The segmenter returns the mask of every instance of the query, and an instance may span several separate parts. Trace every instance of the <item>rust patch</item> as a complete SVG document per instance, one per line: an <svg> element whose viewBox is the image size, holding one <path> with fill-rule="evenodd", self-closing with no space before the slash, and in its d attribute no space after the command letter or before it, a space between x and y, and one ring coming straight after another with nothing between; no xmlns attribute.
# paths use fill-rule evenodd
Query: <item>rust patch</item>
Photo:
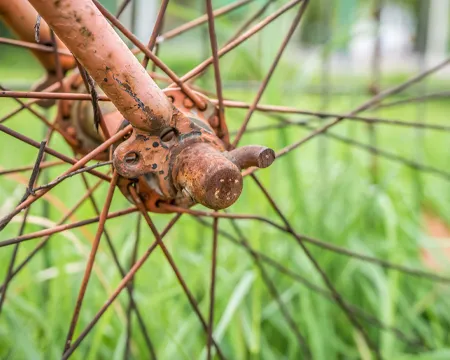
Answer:
<svg viewBox="0 0 450 360"><path fill-rule="evenodd" d="M86 26L82 26L80 29L80 33L85 37L86 37L90 38L94 40L94 37L92 33Z"/></svg>

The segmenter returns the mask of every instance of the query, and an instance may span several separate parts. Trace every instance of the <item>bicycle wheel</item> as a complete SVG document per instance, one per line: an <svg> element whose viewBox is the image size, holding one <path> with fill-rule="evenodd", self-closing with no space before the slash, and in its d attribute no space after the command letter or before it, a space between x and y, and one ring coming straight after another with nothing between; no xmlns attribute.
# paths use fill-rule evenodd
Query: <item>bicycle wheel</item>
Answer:
<svg viewBox="0 0 450 360"><path fill-rule="evenodd" d="M204 15L178 26L171 25L171 13L195 18L177 3L162 1L148 46L142 43L118 20L130 2L125 0L114 17L98 1L32 1L0 2L0 14L23 40L0 39L8 53L15 46L31 49L47 71L44 81L32 89L7 89L32 60L10 66L0 96L2 232L1 239L0 355L12 358L148 358L295 359L446 358L450 352L448 336L449 314L446 246L450 173L446 172L448 131L442 112L448 104L429 89L441 86L432 76L449 64L450 58L421 70L401 81L382 76L380 32L375 38L368 80L331 72L331 50L344 30L331 28L334 8L323 2L242 0L213 10L210 0L200 4ZM294 37L306 34L316 23L323 38L322 68L311 76L311 62L295 45ZM124 37L131 50L107 53L116 35L112 27ZM375 2L374 22L380 25L381 2ZM7 13L15 5L27 10ZM144 67L135 67L132 52ZM44 18L38 21L32 4ZM17 12L33 20L17 19Z"/></svg>

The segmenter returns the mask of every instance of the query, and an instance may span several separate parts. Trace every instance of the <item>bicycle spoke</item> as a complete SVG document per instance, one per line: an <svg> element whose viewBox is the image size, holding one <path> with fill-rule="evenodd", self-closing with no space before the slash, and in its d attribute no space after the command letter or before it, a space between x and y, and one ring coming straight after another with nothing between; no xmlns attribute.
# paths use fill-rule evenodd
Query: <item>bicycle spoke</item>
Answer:
<svg viewBox="0 0 450 360"><path fill-rule="evenodd" d="M80 334L78 338L73 342L71 347L65 352L62 358L64 360L69 358L78 347L83 340L88 334L96 324L101 317L106 311L129 282L133 278L136 273L142 266L157 246L158 244L158 240L155 240L150 246L141 258L137 261L126 275L121 281L110 297L107 300L91 321L86 327ZM181 215L177 214L169 223L161 233L159 240L161 240L169 231L178 220Z"/></svg>
<svg viewBox="0 0 450 360"><path fill-rule="evenodd" d="M165 73L169 76L194 103L201 109L205 107L204 101L198 96L187 86L184 83L170 68L157 57L142 43L124 26L96 0L92 0L95 5L104 16L118 29L135 45L149 58Z"/></svg>
<svg viewBox="0 0 450 360"><path fill-rule="evenodd" d="M119 7L118 8L117 12L115 16L117 17L115 18L119 18L123 12L131 2L131 0L123 0Z"/></svg>
<svg viewBox="0 0 450 360"><path fill-rule="evenodd" d="M221 78L219 61L217 40L215 28L215 23L213 13L212 4L211 0L206 0L206 6L208 18L208 25L210 44L213 60L215 82L216 90L218 101L218 107L219 125L220 131L219 136L223 136L227 133L227 129L224 116L225 116L224 111L223 101L222 82ZM228 135L222 140L227 143L228 141Z"/></svg>
<svg viewBox="0 0 450 360"><path fill-rule="evenodd" d="M195 19L177 27L164 33L157 37L156 41L157 45L184 33L194 28L207 22L208 20L208 15L206 14ZM255 0L240 0L224 6L218 9L213 11L213 17L217 18L243 6Z"/></svg>
<svg viewBox="0 0 450 360"><path fill-rule="evenodd" d="M297 4L304 0L293 0L288 3L267 17L262 21L254 26L246 32L237 38L233 41L221 48L218 52L218 58L228 53L236 47L255 34L261 30L266 26ZM203 62L180 78L180 82L185 82L192 79L200 74L208 67L213 63L213 57L211 56Z"/></svg>
<svg viewBox="0 0 450 360"><path fill-rule="evenodd" d="M63 353L70 347L75 329L78 321L79 315L84 298L84 297L90 278L96 255L104 229L104 227L111 203L118 178L117 172L114 172L102 211L99 217L99 222L97 230L86 267L74 310L68 333L66 339Z"/></svg>
<svg viewBox="0 0 450 360"><path fill-rule="evenodd" d="M419 128L441 131L446 132L450 132L450 126L446 125L399 120L353 115L354 116L330 112L303 110L291 107L271 105L262 105L258 104L255 109L255 111L259 111L264 113L285 114L289 114L310 115L320 120L321 120L333 117L342 117L348 120L354 120L358 122L385 125ZM251 107L251 104L243 102L224 100L224 104L225 108L247 109ZM213 103L217 103L217 100L212 100Z"/></svg>
<svg viewBox="0 0 450 360"><path fill-rule="evenodd" d="M0 242L0 247L2 247L21 242L30 240L44 236L56 234L64 231L72 229L99 222L99 216L88 219L80 221L73 223L63 225L59 225L49 229L41 230L13 238L6 240ZM106 219L111 219L120 217L137 211L137 207L133 207L111 213L107 215Z"/></svg>
<svg viewBox="0 0 450 360"><path fill-rule="evenodd" d="M301 333L296 324L282 300L275 285L267 273L260 261L259 255L256 253L249 252L253 259L261 274L263 280L268 290L279 306L280 310L288 325L295 335L300 348L301 348L306 359L311 359L311 354L308 346L304 337ZM231 223L235 231L240 238L244 239L242 230L238 226L235 220L231 219Z"/></svg>
<svg viewBox="0 0 450 360"><path fill-rule="evenodd" d="M349 321L361 335L368 346L374 352L377 359L382 359L382 357L378 347L369 337L367 333L359 321L354 315L352 311L350 310L340 294L334 286L329 278L304 243L304 242L296 238L298 244L301 248L303 252L308 258L325 283L328 289L339 306ZM273 208L285 225L288 230L294 231L286 217L283 214L273 199L262 184L257 178L256 175L252 174L252 178L261 190L264 195L267 199L271 206Z"/></svg>
<svg viewBox="0 0 450 360"><path fill-rule="evenodd" d="M71 217L80 207L84 202L104 181L100 180L95 184L94 184L86 194L58 221L57 226L61 225ZM12 272L10 276L9 281L30 261L38 251L42 249L50 238L52 236L47 234L40 242L27 256ZM0 292L6 287L4 282L0 287Z"/></svg>
<svg viewBox="0 0 450 360"><path fill-rule="evenodd" d="M227 45L239 37L242 33L246 29L255 21L263 15L267 9L275 0L267 0L265 4L257 11L246 21L241 25L235 33L225 44L226 45Z"/></svg>
<svg viewBox="0 0 450 360"><path fill-rule="evenodd" d="M169 1L170 0L162 0L162 1L153 29L147 48L149 49L149 51L153 52L155 44L156 44L156 40L162 28L163 21L165 14ZM146 54L142 61L142 66L146 69L147 69L149 58Z"/></svg>
<svg viewBox="0 0 450 360"><path fill-rule="evenodd" d="M47 184L41 185L35 188L33 188L33 191L37 191L51 188L55 186L63 181L76 175L80 174L84 175L83 172L88 172L93 169L105 166L110 165L112 164L112 160L107 161L99 162L93 165L85 167L75 171L69 173L65 175L61 176Z"/></svg>
<svg viewBox="0 0 450 360"><path fill-rule="evenodd" d="M43 45L25 41L0 37L0 44L10 45L13 46L26 49L42 51L43 52L55 52L55 50L54 46ZM59 50L58 48L57 53L57 54L62 55L72 55L69 51L63 50Z"/></svg>
<svg viewBox="0 0 450 360"><path fill-rule="evenodd" d="M391 96L400 92L429 76L435 72L443 68L450 63L450 58L448 58L434 67L431 68L403 83L390 89L384 91L375 96L344 116L338 118L314 131L303 139L287 147L280 152L280 157L293 149L297 148L322 133L341 122L347 116L352 116L369 109L383 99L389 96Z"/></svg>
<svg viewBox="0 0 450 360"><path fill-rule="evenodd" d="M329 300L334 304L336 304L331 293L326 290L321 288L295 272L287 268L272 258L252 248L249 244L247 239L241 234L239 234L239 240L229 233L223 230L219 230L219 234L234 244L243 248L249 253L256 262L263 262L283 274L295 281L303 285L312 291L320 295ZM400 329L392 326L388 326L384 324L374 316L360 308L350 303L346 302L347 306L358 316L373 326L385 331L392 332L398 339L412 347L416 347L419 343L423 343L423 339L412 339ZM198 222L206 227L210 227L211 225L199 217L194 217Z"/></svg>
<svg viewBox="0 0 450 360"><path fill-rule="evenodd" d="M2 309L5 301L8 288L8 286L13 276L13 270L15 263L20 244L18 242L14 247L9 263L5 278L2 286L2 290L0 300L0 317L1 315ZM30 207L25 211L23 219L21 223L18 235L19 237L23 234L26 224Z"/></svg>
<svg viewBox="0 0 450 360"><path fill-rule="evenodd" d="M420 171L435 175L447 181L450 181L450 173L425 164L422 164L391 152L354 140L350 138L327 131L322 135L328 138L344 143L367 152L376 156L390 160ZM283 123L279 126L275 125L274 127L283 128L287 125L294 125L303 127L310 130L315 130L315 127L308 125L308 122L303 121L295 122L282 118ZM273 129L270 126L259 128L264 130ZM278 158L278 153L275 154Z"/></svg>
<svg viewBox="0 0 450 360"><path fill-rule="evenodd" d="M127 309L126 335L125 340L124 360L128 360L130 355L130 347L132 332L132 314L131 312L133 308L131 297ZM134 244L133 249L130 260L130 270L133 265L137 260L137 252L140 240L141 230L141 217L139 214L137 218L136 229L136 235ZM134 290L134 278L130 280L129 285L128 285L131 292ZM122 274L122 278L125 277L126 273Z"/></svg>
<svg viewBox="0 0 450 360"><path fill-rule="evenodd" d="M291 229L282 226L267 218L260 216L236 214L234 213L228 213L212 212L180 208L180 207L164 205L162 207L168 210L203 217L212 217L225 218L239 220L254 220L266 223L275 228L291 235L300 241L307 242L327 250L331 251L357 259L376 264L382 267L402 272L409 275L431 280L444 283L450 283L450 277L440 275L400 265L384 260L351 251L324 241L319 240L305 235L297 233Z"/></svg>
<svg viewBox="0 0 450 360"><path fill-rule="evenodd" d="M130 187L130 192L133 199L151 230L156 239L156 241L174 272L176 276L178 281L182 287L194 311L198 317L201 323L206 334L208 334L208 326L206 322L199 309L198 304L188 287L185 281L168 250L164 244L161 240L161 237L158 232L146 210L142 202L139 198L134 189ZM225 359L225 358L219 346L212 336L211 340L216 350L218 355L221 359Z"/></svg>
<svg viewBox="0 0 450 360"><path fill-rule="evenodd" d="M235 148L237 146L242 136L245 131L250 120L254 112L266 89L273 74L276 69L281 58L293 34L299 24L308 5L309 0L303 0L297 13L287 33L284 38L280 47L267 73L258 90L257 94L254 99L234 140L232 144ZM219 103L220 105L220 98Z"/></svg>
<svg viewBox="0 0 450 360"><path fill-rule="evenodd" d="M423 72L403 83L380 93L356 108L356 109L343 116L339 117L315 130L305 137L298 141L282 149L277 153L277 157L280 157L299 147L319 135L325 132L334 126L338 124L348 116L353 116L361 112L369 109L383 99L389 96L396 94L417 83L439 70L443 68L450 63L450 58L448 58L435 66ZM253 174L258 168L251 168L244 171L245 175Z"/></svg>
<svg viewBox="0 0 450 360"><path fill-rule="evenodd" d="M40 145L38 142L4 126L0 124L0 131L5 133L27 144L39 149ZM71 158L50 148L48 146L43 150L47 153L69 164L74 165L66 172L72 172L75 166L79 166L81 160L86 161L82 159L80 160ZM89 173L97 177L109 182L111 180L109 176L94 170L90 170ZM128 129L128 132L132 127L128 127L121 131L124 136L127 132L123 130ZM88 154L87 156L92 158L96 156L96 154L90 155ZM104 151L101 149L99 152ZM80 166L83 167L83 165Z"/></svg>
<svg viewBox="0 0 450 360"><path fill-rule="evenodd" d="M129 305L127 309L127 315L128 313L128 309L135 311L138 321L140 327L143 334L152 359L156 359L156 356L153 344L151 340L144 322L143 317L140 312L134 299L132 282L127 286L127 290L129 297ZM120 262L115 248L105 224L103 230L103 231L107 245L110 251L115 265L118 270L120 275L123 277L127 274ZM89 196L92 205L96 214L100 217L100 210L95 199L91 193ZM82 178L85 185L89 193L90 188L87 180L82 173ZM139 238L140 231L137 234L137 239ZM132 263L132 265L135 261L135 257ZM136 246L135 247L135 251L137 251ZM136 243L139 241L136 239Z"/></svg>
<svg viewBox="0 0 450 360"><path fill-rule="evenodd" d="M51 128L61 134L66 141L70 144L75 144L75 142L67 136L64 132L59 129L53 124L44 116L33 109L27 104L22 101L18 98L14 98L15 101L20 104L23 108L28 110L30 112L48 127ZM4 91L8 91L4 87L0 85L0 90Z"/></svg>
<svg viewBox="0 0 450 360"><path fill-rule="evenodd" d="M113 136L104 142L95 149L81 159L76 162L71 168L64 172L61 176L65 176L82 168L86 163L94 158L103 152L118 140L122 138L132 129L131 125L128 125L122 130L118 132ZM45 188L34 194L33 198L29 198L23 202L18 206L9 214L3 218L0 222L1 226L0 229L5 227L10 220L21 211L33 203L48 192L54 185L53 185L48 188ZM90 173L93 170L89 170ZM1 131L1 124L0 129Z"/></svg>
<svg viewBox="0 0 450 360"><path fill-rule="evenodd" d="M0 93L0 97L11 98L29 98L40 99L71 100L87 100L92 101L92 96L89 94L73 93L69 93L59 92L59 93L44 91L12 91L2 90ZM97 99L100 101L112 101L105 95L99 95Z"/></svg>
<svg viewBox="0 0 450 360"><path fill-rule="evenodd" d="M216 275L217 261L217 253L218 231L218 218L214 218L212 227L213 231L213 242L212 246L211 269L210 296L208 323L207 349L207 359L210 360L212 359L212 340L213 336L214 314L215 292Z"/></svg>
<svg viewBox="0 0 450 360"><path fill-rule="evenodd" d="M381 103L375 106L373 109L377 109L384 108L393 107L401 105L406 105L408 104L424 102L432 100L438 100L445 99L449 97L450 97L450 92L448 91L445 91L441 92L435 93L419 96L417 97L413 97L401 100L384 103Z"/></svg>
<svg viewBox="0 0 450 360"><path fill-rule="evenodd" d="M34 165L30 165L28 166L24 166L12 169L10 169L0 170L0 176L5 175L15 174L16 173L29 171L34 169ZM40 170L57 166L65 164L64 162L60 161L43 161L39 166Z"/></svg>

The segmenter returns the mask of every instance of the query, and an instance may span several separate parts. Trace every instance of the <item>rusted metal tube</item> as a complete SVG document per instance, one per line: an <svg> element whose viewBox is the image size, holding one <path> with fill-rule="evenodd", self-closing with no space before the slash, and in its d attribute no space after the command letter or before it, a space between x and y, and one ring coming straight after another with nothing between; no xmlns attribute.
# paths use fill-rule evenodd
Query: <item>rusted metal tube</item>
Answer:
<svg viewBox="0 0 450 360"><path fill-rule="evenodd" d="M96 7L91 0L31 0L29 1L86 69L125 118L137 128L146 131L158 130L164 127L172 117L172 105L164 94L133 55Z"/></svg>
<svg viewBox="0 0 450 360"><path fill-rule="evenodd" d="M22 40L35 43L35 26L38 14L31 4L26 0L0 0L0 17L15 34ZM53 53L47 53L40 51L31 49L34 55L45 68L49 72L56 72L55 57ZM46 45L52 45L52 41L49 27L45 21L41 19L39 31L40 43ZM64 71L72 68L76 65L72 55L59 55L60 63ZM57 44L59 50L65 50L67 49L60 39L56 38Z"/></svg>
<svg viewBox="0 0 450 360"><path fill-rule="evenodd" d="M233 150L228 153L227 157L237 165L241 169L245 169L255 166L261 168L265 168L271 165L275 159L275 153L272 149L265 147L257 145L248 145Z"/></svg>
<svg viewBox="0 0 450 360"><path fill-rule="evenodd" d="M243 182L241 173L239 168L222 153L207 143L196 143L185 148L177 157L172 172L172 177L179 190L183 191L185 195L189 195L195 201L211 209L223 209L228 207L236 201L242 192Z"/></svg>

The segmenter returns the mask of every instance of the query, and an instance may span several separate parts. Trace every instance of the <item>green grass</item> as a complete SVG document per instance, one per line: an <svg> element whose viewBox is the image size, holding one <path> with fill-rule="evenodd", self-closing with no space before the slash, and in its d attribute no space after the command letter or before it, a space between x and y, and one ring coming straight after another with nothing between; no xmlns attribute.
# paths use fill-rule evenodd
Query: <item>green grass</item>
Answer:
<svg viewBox="0 0 450 360"><path fill-rule="evenodd" d="M421 248L431 249L442 262L441 273L448 273L448 262L424 230L422 214L425 207L450 224L450 189L448 181L389 160L378 158L376 185L372 182L371 154L323 136L308 143L275 162L269 169L259 171L258 175L296 231L351 250L414 268L423 268ZM390 332L382 331L361 320L369 335L380 348L385 359L448 359L450 355L448 332L450 321L449 291L448 287L308 245L312 254L345 300L360 307L388 326L395 326L412 338L420 338L425 346L421 348L406 345ZM96 224L53 236L46 247L11 283L0 322L0 359L55 359L60 357ZM221 236L219 240L215 320L215 336L228 359L302 359L302 350L265 284L257 267L245 250ZM205 335L164 256L158 248L135 278L135 296L160 359L196 359L205 357ZM266 272L275 284L282 300L306 340L314 359L322 360L367 358L367 346L337 305L266 265ZM205 316L208 311L212 232L188 216L182 216L180 223L167 235L166 244ZM376 125L377 147L446 171L449 163L448 134L382 125ZM316 285L325 288L324 282L293 238L263 223L242 220L239 225L250 245ZM84 341L73 359L122 359L125 343L127 296L123 292ZM272 80L262 102L320 110L320 97L306 94L307 89L318 82L318 78L289 63L283 63ZM76 335L84 328L121 280L103 238L96 260L96 271L91 279L81 313ZM253 42L249 52L236 54L223 63L223 72L231 75L226 80L258 78L268 64L258 58L270 59L276 49L269 43L263 45ZM246 179L242 196L229 210L234 213L257 214L282 223L251 179ZM122 264L128 265L135 238L136 214L122 219L108 220L107 225ZM55 223L78 200L84 188L81 179L74 176L51 191L55 198L46 217ZM0 165L6 169L33 163L37 150L0 133ZM277 150L307 135L311 131L300 127L286 128L244 136L242 144L264 144ZM30 72L24 71L24 60L13 56L12 67L0 66L0 74L13 84L30 82L41 76L38 68L30 64ZM9 176L2 176L0 190L1 213L5 214L19 201L26 187ZM4 124L39 141L45 131L36 118L24 111ZM368 133L366 124L346 120L330 132L368 144ZM426 107L426 121L448 125L449 102L433 101ZM358 96L335 96L328 107L334 112L347 112L363 102L368 96L361 92ZM376 112L382 117L410 121L418 120L416 106L403 106ZM44 223L44 201L40 200L31 207L31 222L24 231L28 233L53 225ZM134 317L133 321L132 356L137 359L149 357L144 340ZM163 58L180 74L197 63L196 56L189 54L181 61L162 51ZM246 112L241 110L228 110L227 115L230 130L237 130ZM0 279L4 278L13 247L3 247L0 251ZM227 88L226 97L252 101L253 91ZM40 240L36 239L21 244L17 261L22 261ZM71 221L95 217L92 207L86 202ZM139 255L154 241L149 229L143 226ZM17 236L19 216L0 235L1 240ZM110 211L116 211L130 205L117 190ZM254 114L249 128L276 122L261 114ZM0 117L17 107L12 99L0 99ZM71 150L56 134L52 146L69 155ZM151 215L160 230L170 220L169 215ZM104 201L107 188L104 184L94 195L100 205ZM344 85L356 87L369 81L349 77ZM62 166L48 170L48 179L54 179L67 167ZM220 228L235 235L229 220L220 220ZM333 84L341 84L343 79L334 77ZM385 86L394 80L386 78ZM438 80L430 86L441 86ZM60 208L53 206L58 199ZM202 85L211 84L208 78Z"/></svg>

